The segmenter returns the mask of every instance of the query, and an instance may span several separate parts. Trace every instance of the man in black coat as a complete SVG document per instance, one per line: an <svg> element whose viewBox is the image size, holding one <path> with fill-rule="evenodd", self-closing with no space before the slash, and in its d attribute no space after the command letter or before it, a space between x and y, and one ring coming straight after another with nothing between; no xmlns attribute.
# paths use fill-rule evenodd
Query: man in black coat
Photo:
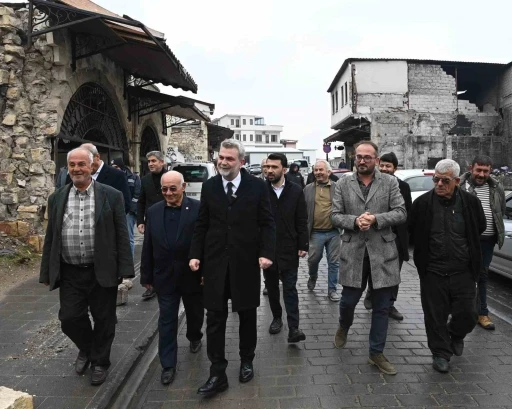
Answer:
<svg viewBox="0 0 512 409"><path fill-rule="evenodd" d="M55 191L48 199L48 224L44 242L39 282L49 286L50 291L59 288L60 306L59 314L62 330L78 347L79 353L75 362L75 371L82 376L91 363L91 385L100 385L105 381L110 363L110 353L115 334L117 286L122 278L130 278L134 276L134 269L121 193L113 188L94 181L91 177L93 158L89 150L78 148L68 153L68 167L72 182ZM94 326L91 325L88 309L93 317Z"/></svg>
<svg viewBox="0 0 512 409"><path fill-rule="evenodd" d="M289 170L286 174L286 179L293 183L294 183L301 187L301 189L304 189L305 185L304 181L304 177L302 175L299 170L299 165L293 162L290 166Z"/></svg>
<svg viewBox="0 0 512 409"><path fill-rule="evenodd" d="M160 312L158 325L159 333L159 356L162 368L161 381L165 386L172 382L176 374L178 317L180 300L183 299L187 321L187 337L190 342L190 352L197 353L201 346L204 312L200 271L190 271L188 255L196 222L199 212L199 201L184 196L186 185L180 172L172 171L164 174L162 178L162 191L165 199L148 209L146 217L144 240L141 259L141 284L148 289L154 288L157 294Z"/></svg>
<svg viewBox="0 0 512 409"><path fill-rule="evenodd" d="M304 257L307 253L309 246L309 237L307 223L307 212L304 194L300 186L285 179L285 173L287 166L287 159L285 155L278 153L268 155L266 164L267 168L267 184L269 191L271 206L276 225L276 240L279 247L273 265L264 271L265 283L268 293L273 319L269 329L270 334L276 334L280 332L283 326L282 317L282 308L280 302L279 280L283 281L283 298L286 310L289 331L288 342L292 343L306 340L306 336L299 328L299 300L296 286L299 262L299 257Z"/></svg>
<svg viewBox="0 0 512 409"><path fill-rule="evenodd" d="M400 271L404 261L409 261L409 240L407 223L396 226L393 226L393 231L397 236L395 240L398 252L399 264ZM383 173L394 175L398 167L398 160L395 153L392 152L381 155L379 165L379 170ZM412 202L410 186L405 182L397 178L400 192L404 200L407 214L409 215L411 210ZM403 321L403 316L394 306L398 293L399 286L396 286L393 296L393 300L389 310L389 317L399 321ZM365 308L369 310L372 309L371 293L372 289L371 284L371 275L370 277L366 295L364 301Z"/></svg>
<svg viewBox="0 0 512 409"><path fill-rule="evenodd" d="M229 139L222 142L218 156L218 175L203 183L199 216L196 225L190 253L190 268L196 272L202 266L204 281L204 304L207 311L207 353L211 362L210 376L206 383L198 389L198 393L205 396L211 396L226 389L228 385L225 371L228 363L225 357L225 340L226 322L228 315L228 299L232 300L232 310L239 314L240 354L241 362L239 378L240 382L249 382L254 375L252 362L254 358L257 341L257 308L260 304L260 267L264 270L272 265L276 252L275 224L270 208L268 189L264 181L249 174L240 167L244 164L245 150L240 141Z"/></svg>
<svg viewBox="0 0 512 409"><path fill-rule="evenodd" d="M151 151L146 156L150 173L141 178L141 190L137 205L137 228L140 234L144 234L146 214L147 210L154 204L164 200L161 189L161 178L163 174L167 172L164 155L159 151ZM154 288L149 288L142 294L142 298L149 299L156 295Z"/></svg>
<svg viewBox="0 0 512 409"><path fill-rule="evenodd" d="M460 356L463 352L465 336L472 331L477 322L478 316L476 309L476 290L481 264L480 234L486 229L486 218L481 204L478 198L460 189L459 165L451 159L443 159L435 166L434 189L417 198L413 204L410 216L409 230L414 246L414 262L419 273L421 298L428 344L433 356L433 368L442 373L449 372L449 362L452 355ZM447 324L449 314L451 318Z"/></svg>

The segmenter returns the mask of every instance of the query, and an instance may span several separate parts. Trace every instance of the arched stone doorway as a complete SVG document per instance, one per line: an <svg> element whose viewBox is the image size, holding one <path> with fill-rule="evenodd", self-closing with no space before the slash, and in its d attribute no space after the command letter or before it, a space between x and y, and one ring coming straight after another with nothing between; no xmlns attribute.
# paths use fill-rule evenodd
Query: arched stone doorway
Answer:
<svg viewBox="0 0 512 409"><path fill-rule="evenodd" d="M102 87L95 83L90 82L82 85L71 98L66 109L61 126L61 130L54 143L53 155L58 169L66 165L66 155L71 150L86 142L92 142L97 148L103 161L107 163L118 156L128 160L128 146L125 132L122 126L112 100Z"/></svg>
<svg viewBox="0 0 512 409"><path fill-rule="evenodd" d="M161 151L159 139L155 131L150 126L146 126L143 131L141 138L140 151L140 175L141 177L149 172L149 167L148 169L146 154L152 151Z"/></svg>

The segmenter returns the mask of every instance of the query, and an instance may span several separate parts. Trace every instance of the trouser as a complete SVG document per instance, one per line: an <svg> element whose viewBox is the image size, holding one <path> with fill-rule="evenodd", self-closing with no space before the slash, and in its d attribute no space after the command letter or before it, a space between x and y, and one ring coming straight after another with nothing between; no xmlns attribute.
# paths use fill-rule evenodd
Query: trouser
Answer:
<svg viewBox="0 0 512 409"><path fill-rule="evenodd" d="M310 238L309 246L308 259L309 275L312 280L317 280L318 276L318 267L323 255L324 248L326 249L328 268L328 291L332 291L337 289L340 258L341 242L339 233L337 229L334 229L329 231L313 231Z"/></svg>
<svg viewBox="0 0 512 409"><path fill-rule="evenodd" d="M489 314L487 303L487 286L489 266L492 260L494 248L496 243L496 236L481 236L480 240L482 256L482 266L480 272L478 284L478 289L480 305L477 307L477 311L479 311L479 315L488 316Z"/></svg>
<svg viewBox="0 0 512 409"><path fill-rule="evenodd" d="M371 290L372 308L372 316L371 327L369 337L369 352L371 356L383 352L386 343L389 315L389 309L391 305L395 286ZM353 322L355 308L360 299L365 288L368 280L371 275L371 270L369 257L365 256L363 260L363 276L361 288L343 286L339 308L340 312L339 324L344 329L348 331Z"/></svg>
<svg viewBox="0 0 512 409"><path fill-rule="evenodd" d="M132 259L134 256L134 246L135 248L134 239L134 230L136 223L137 218L135 214L134 214L130 212L126 214L127 226L128 231L129 235L129 239L132 255Z"/></svg>
<svg viewBox="0 0 512 409"><path fill-rule="evenodd" d="M280 302L279 280L281 279L283 286L283 298L287 315L287 322L290 329L299 327L299 321L298 294L296 286L298 273L297 269L285 270L280 270L276 264L275 264L263 271L265 280L265 285L268 291L268 297L272 313L274 318L282 318L282 308Z"/></svg>
<svg viewBox="0 0 512 409"><path fill-rule="evenodd" d="M462 339L473 330L477 322L476 303L476 284L470 272L465 272L444 276L428 272L420 280L421 299L428 343L429 348L433 355L449 360L453 354L451 347L451 339ZM451 313L451 321L447 322Z"/></svg>
<svg viewBox="0 0 512 409"><path fill-rule="evenodd" d="M206 330L207 338L207 354L211 363L210 370L210 376L221 376L225 373L228 363L225 357L225 341L226 323L228 315L228 299L231 298L229 272L226 276L224 295L225 294L223 309L219 311L208 310L206 315L207 319L207 326ZM239 319L239 353L242 363L252 362L255 356L255 351L257 343L257 308L238 311Z"/></svg>
<svg viewBox="0 0 512 409"><path fill-rule="evenodd" d="M95 278L94 267L83 268L61 262L60 277L60 303L59 318L62 330L75 344L79 349L87 354L93 366L110 366L110 353L115 334L117 287L101 287ZM94 328L88 314L89 309L94 321Z"/></svg>
<svg viewBox="0 0 512 409"><path fill-rule="evenodd" d="M171 294L161 294L157 292L160 313L158 322L159 338L159 357L162 368L175 368L177 363L177 357L178 347L177 342L178 318L180 299L184 299L183 300L187 322L187 331L186 336L189 341L197 341L201 340L203 335L201 331L204 319L204 315L203 298L202 293L184 294L179 290Z"/></svg>

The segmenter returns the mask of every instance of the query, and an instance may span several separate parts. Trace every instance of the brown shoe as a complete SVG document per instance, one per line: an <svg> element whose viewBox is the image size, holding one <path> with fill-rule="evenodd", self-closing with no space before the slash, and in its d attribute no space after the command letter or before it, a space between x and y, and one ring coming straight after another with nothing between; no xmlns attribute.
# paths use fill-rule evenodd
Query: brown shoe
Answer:
<svg viewBox="0 0 512 409"><path fill-rule="evenodd" d="M343 329L340 325L335 335L334 342L334 344L335 348L339 349L344 347L346 344L347 340L348 330Z"/></svg>
<svg viewBox="0 0 512 409"><path fill-rule="evenodd" d="M487 330L495 330L495 326L492 322L488 316L486 316L480 315L478 319L478 324L482 327Z"/></svg>
<svg viewBox="0 0 512 409"><path fill-rule="evenodd" d="M368 361L369 364L377 366L378 369L382 372L389 375L396 375L397 373L396 369L395 368L387 359L382 352L378 354L369 356Z"/></svg>

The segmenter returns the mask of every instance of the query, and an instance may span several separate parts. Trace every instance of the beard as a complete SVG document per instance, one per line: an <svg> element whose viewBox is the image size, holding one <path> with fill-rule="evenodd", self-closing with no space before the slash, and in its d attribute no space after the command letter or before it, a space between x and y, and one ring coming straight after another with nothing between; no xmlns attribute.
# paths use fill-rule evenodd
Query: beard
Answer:
<svg viewBox="0 0 512 409"><path fill-rule="evenodd" d="M240 169L232 168L227 169L219 167L218 166L218 171L220 175L226 179L230 180L235 178L239 170Z"/></svg>
<svg viewBox="0 0 512 409"><path fill-rule="evenodd" d="M374 171L375 166L371 167L366 165L357 165L357 173L361 174L362 175L371 175Z"/></svg>

